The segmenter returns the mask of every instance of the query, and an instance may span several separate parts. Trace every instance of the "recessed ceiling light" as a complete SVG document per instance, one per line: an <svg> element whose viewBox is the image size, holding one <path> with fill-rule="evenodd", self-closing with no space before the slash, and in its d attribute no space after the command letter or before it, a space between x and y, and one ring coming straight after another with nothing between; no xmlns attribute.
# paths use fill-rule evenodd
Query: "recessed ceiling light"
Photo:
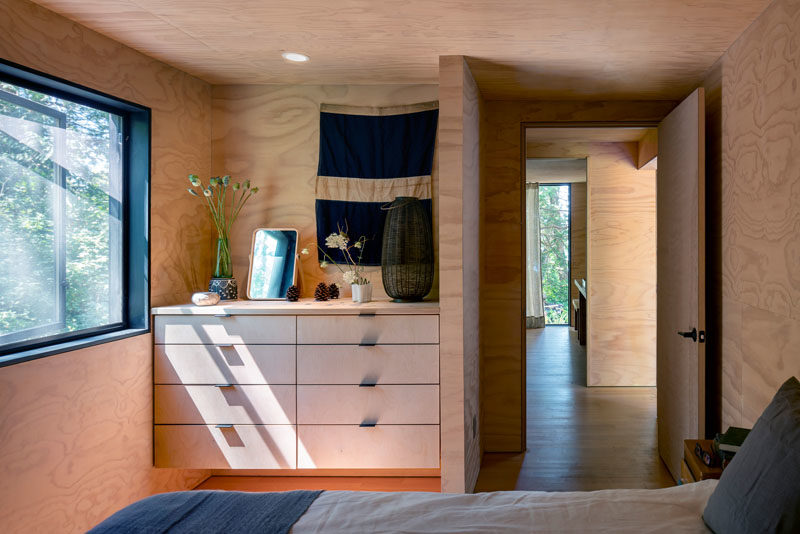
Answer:
<svg viewBox="0 0 800 534"><path fill-rule="evenodd" d="M309 61L309 57L303 54L294 52L284 52L281 54L284 59L288 61L302 63L300 62L305 62Z"/></svg>

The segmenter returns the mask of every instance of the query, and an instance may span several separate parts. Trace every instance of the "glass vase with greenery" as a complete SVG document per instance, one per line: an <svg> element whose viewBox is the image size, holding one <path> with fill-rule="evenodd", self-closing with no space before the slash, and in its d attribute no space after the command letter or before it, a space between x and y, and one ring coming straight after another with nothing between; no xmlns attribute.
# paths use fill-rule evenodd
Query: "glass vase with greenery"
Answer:
<svg viewBox="0 0 800 534"><path fill-rule="evenodd" d="M242 182L232 182L229 175L211 178L207 187L196 174L189 174L189 181L193 187L188 188L188 192L194 196L204 199L218 236L216 250L216 259L213 278L233 278L232 263L229 238L232 226L246 202L259 191L259 187L251 187L250 180L246 180Z"/></svg>

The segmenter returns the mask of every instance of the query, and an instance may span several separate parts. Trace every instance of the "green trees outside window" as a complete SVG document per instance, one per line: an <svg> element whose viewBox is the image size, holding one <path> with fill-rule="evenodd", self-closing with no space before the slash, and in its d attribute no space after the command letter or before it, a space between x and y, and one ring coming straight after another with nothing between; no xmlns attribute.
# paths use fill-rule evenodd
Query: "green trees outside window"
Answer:
<svg viewBox="0 0 800 534"><path fill-rule="evenodd" d="M0 81L0 346L116 324L123 321L122 312L122 119L119 115Z"/></svg>
<svg viewBox="0 0 800 534"><path fill-rule="evenodd" d="M541 257L542 286L544 302L545 324L550 325L568 324L570 311L569 300L570 246L570 185L539 184L539 201Z"/></svg>

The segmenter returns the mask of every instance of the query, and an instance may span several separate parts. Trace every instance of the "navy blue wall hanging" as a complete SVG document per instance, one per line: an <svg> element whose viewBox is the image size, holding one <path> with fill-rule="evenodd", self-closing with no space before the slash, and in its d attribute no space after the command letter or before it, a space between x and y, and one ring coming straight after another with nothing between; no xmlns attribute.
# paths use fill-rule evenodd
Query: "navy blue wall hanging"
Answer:
<svg viewBox="0 0 800 534"><path fill-rule="evenodd" d="M362 265L380 266L384 224L388 212L380 208L400 196L419 198L432 216L431 181L438 117L438 102L428 102L406 106L382 107L357 107L322 104L320 115L320 149L318 173L316 185L316 219L317 243L338 262L341 258L339 251L325 248L325 237L337 231L337 226L346 222L348 234L353 242L363 235L367 238ZM319 261L324 259L320 251Z"/></svg>

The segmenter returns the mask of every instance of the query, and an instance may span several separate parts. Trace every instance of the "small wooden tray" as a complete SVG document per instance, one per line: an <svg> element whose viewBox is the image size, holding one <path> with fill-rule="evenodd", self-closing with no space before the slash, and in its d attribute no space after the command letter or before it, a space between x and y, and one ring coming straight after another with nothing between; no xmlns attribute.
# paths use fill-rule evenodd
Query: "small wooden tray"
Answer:
<svg viewBox="0 0 800 534"><path fill-rule="evenodd" d="M684 440L684 459L690 470L692 475L696 481L710 479L719 479L722 473L722 467L709 467L704 464L701 459L696 456L694 451L696 443L699 441L702 447L706 451L713 451L713 440Z"/></svg>

